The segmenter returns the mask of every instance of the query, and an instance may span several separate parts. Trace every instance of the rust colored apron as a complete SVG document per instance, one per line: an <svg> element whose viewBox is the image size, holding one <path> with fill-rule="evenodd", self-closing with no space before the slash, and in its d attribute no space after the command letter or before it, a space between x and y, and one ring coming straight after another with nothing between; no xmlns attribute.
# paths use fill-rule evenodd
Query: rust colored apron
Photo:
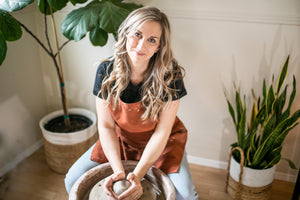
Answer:
<svg viewBox="0 0 300 200"><path fill-rule="evenodd" d="M125 103L119 100L120 104L114 111L110 105L109 107L110 111L115 122L115 131L117 135L120 145L121 157L122 160L134 160L138 161L141 157L147 143L151 137L157 125L158 121L146 120L145 121L141 120L141 117L144 112L144 109L141 104L141 101L134 103ZM167 144L161 155L158 159L154 164L154 166L162 170L167 174L177 172L180 165L182 159L187 138L187 131L185 127L176 115L176 118L172 128L171 134L167 142ZM95 161L101 164L109 161L106 158L101 145L100 140L98 140L95 146L92 151L91 160Z"/></svg>

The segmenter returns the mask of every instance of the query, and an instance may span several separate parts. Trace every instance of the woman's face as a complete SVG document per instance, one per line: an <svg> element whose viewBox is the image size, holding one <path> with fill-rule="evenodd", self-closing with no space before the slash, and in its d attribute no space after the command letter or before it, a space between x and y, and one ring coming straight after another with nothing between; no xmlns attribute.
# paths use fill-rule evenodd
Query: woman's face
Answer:
<svg viewBox="0 0 300 200"><path fill-rule="evenodd" d="M140 26L136 29L130 32L127 37L126 48L128 55L128 56L130 60L133 65L139 65L144 64L148 65L148 63L150 59L159 49L160 42L160 38L162 33L161 25L158 23L154 21L147 21Z"/></svg>

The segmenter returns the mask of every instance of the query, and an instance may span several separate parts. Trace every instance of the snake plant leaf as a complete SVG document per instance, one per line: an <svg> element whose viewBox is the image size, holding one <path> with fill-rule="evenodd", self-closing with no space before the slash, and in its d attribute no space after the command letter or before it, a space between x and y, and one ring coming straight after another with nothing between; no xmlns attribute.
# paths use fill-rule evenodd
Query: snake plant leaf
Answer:
<svg viewBox="0 0 300 200"><path fill-rule="evenodd" d="M74 5L76 5L77 3L81 3L79 4L87 2L89 0L68 0Z"/></svg>
<svg viewBox="0 0 300 200"><path fill-rule="evenodd" d="M291 106L294 100L296 92L296 80L294 74L293 77L293 88L292 92L290 96L288 107L284 113L282 113L284 114L280 116L280 120L283 120L287 118L290 114L290 112Z"/></svg>
<svg viewBox="0 0 300 200"><path fill-rule="evenodd" d="M236 123L234 110L231 104L228 99L226 99L227 101L229 111L233 121L236 127Z"/></svg>
<svg viewBox="0 0 300 200"><path fill-rule="evenodd" d="M288 109L289 111L294 100L296 92L296 82L295 75L293 75L293 89L290 97L289 106L288 104Z"/></svg>
<svg viewBox="0 0 300 200"><path fill-rule="evenodd" d="M242 111L242 109L243 107L239 91L236 91L236 105L237 119L237 123L238 125L241 119Z"/></svg>
<svg viewBox="0 0 300 200"><path fill-rule="evenodd" d="M278 116L282 114L282 111L286 101L286 97L288 85L287 84L284 90L280 95L275 101L273 105L273 111L276 113L277 119L280 117Z"/></svg>
<svg viewBox="0 0 300 200"><path fill-rule="evenodd" d="M241 119L239 123L238 136L238 143L240 147L243 147L244 143L245 134L246 122L246 109L244 106L242 109Z"/></svg>
<svg viewBox="0 0 300 200"><path fill-rule="evenodd" d="M263 91L263 96L262 105L264 105L266 101L267 92L266 89L266 82L264 78L263 83L263 89L262 93Z"/></svg>
<svg viewBox="0 0 300 200"><path fill-rule="evenodd" d="M253 102L251 114L250 116L249 129L252 129L252 125L253 125L257 115L257 108L255 102Z"/></svg>
<svg viewBox="0 0 300 200"><path fill-rule="evenodd" d="M289 59L289 54L282 68L281 67L281 71L277 81L276 94L279 94L279 92L286 78L288 69Z"/></svg>
<svg viewBox="0 0 300 200"><path fill-rule="evenodd" d="M289 165L292 169L296 170L300 170L298 169L297 168L296 166L291 160L284 158L281 159L287 161Z"/></svg>
<svg viewBox="0 0 300 200"><path fill-rule="evenodd" d="M33 2L35 0L12 0L14 1L10 0L1 0L0 3L0 9L5 11L10 12L20 10L22 9Z"/></svg>
<svg viewBox="0 0 300 200"><path fill-rule="evenodd" d="M265 169L269 168L277 164L281 159L281 154L280 153L278 154L274 157L273 158L271 161L267 162L269 164L265 165L261 165L260 168Z"/></svg>
<svg viewBox="0 0 300 200"><path fill-rule="evenodd" d="M274 141L282 131L284 127L288 124L289 124L289 119L286 119L278 124L274 130L270 133L268 138L264 140L263 141L261 145L259 145L259 146L256 152L255 152L252 164L255 166L259 164L263 159L264 157L268 152L271 148Z"/></svg>
<svg viewBox="0 0 300 200"><path fill-rule="evenodd" d="M274 129L274 126L276 122L276 113L272 113L274 114L270 115L268 119L264 123L262 126L262 130L261 139L259 142L259 146L262 142L263 140L264 142L266 138L271 134L273 129Z"/></svg>
<svg viewBox="0 0 300 200"><path fill-rule="evenodd" d="M1 66L6 56L7 48L5 37L3 35L1 31L0 32L0 66Z"/></svg>
<svg viewBox="0 0 300 200"><path fill-rule="evenodd" d="M103 46L107 43L108 37L108 33L102 29L97 27L96 27L91 31L90 32L90 36L89 34L90 40L94 46Z"/></svg>
<svg viewBox="0 0 300 200"><path fill-rule="evenodd" d="M267 96L266 104L267 106L267 114L271 113L272 112L272 108L275 98L273 87L273 85L271 84L268 91Z"/></svg>
<svg viewBox="0 0 300 200"><path fill-rule="evenodd" d="M0 10L0 30L2 34L2 35L6 41L14 41L20 39L22 35L22 31L20 26L18 22L8 13Z"/></svg>
<svg viewBox="0 0 300 200"><path fill-rule="evenodd" d="M273 148L278 148L280 145L281 147L285 138L289 132L291 130L296 126L299 124L297 123L295 124L294 124L283 131L276 139L273 144Z"/></svg>

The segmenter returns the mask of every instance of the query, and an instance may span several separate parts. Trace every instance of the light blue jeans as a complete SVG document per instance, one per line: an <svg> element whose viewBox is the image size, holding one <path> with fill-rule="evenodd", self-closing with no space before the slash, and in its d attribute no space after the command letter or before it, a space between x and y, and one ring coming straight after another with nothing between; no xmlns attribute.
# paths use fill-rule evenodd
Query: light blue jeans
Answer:
<svg viewBox="0 0 300 200"><path fill-rule="evenodd" d="M176 200L196 200L198 199L198 195L195 189L190 172L190 171L186 156L185 152L178 172L176 173L168 174L168 176L172 182L176 190ZM71 188L78 178L87 171L96 166L100 164L91 160L90 159L92 150L94 146L94 144L90 149L83 154L71 167L65 177L65 186L68 193L70 192Z"/></svg>

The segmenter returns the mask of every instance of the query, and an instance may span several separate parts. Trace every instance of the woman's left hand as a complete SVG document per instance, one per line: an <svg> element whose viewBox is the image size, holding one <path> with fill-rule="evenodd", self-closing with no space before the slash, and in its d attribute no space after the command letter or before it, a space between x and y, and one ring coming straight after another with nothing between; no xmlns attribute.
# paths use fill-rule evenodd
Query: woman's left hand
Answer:
<svg viewBox="0 0 300 200"><path fill-rule="evenodd" d="M120 200L138 200L143 194L143 188L141 184L141 180L136 176L135 175L135 174L131 172L127 175L127 179L131 184L132 185L117 198Z"/></svg>

